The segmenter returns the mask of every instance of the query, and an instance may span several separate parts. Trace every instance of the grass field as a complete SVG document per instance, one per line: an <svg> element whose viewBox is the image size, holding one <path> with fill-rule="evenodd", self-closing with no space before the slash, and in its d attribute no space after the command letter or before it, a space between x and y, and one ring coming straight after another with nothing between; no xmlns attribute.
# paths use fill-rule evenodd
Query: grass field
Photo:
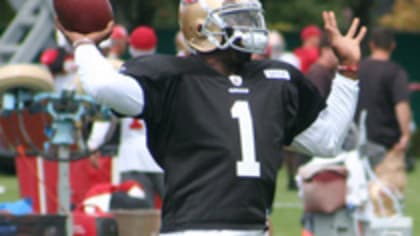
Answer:
<svg viewBox="0 0 420 236"><path fill-rule="evenodd" d="M18 199L19 195L19 188L17 180L17 178L13 176L0 176L0 188L4 187L5 192L3 194L1 190L0 193L0 202L4 202L11 201Z"/></svg>
<svg viewBox="0 0 420 236"><path fill-rule="evenodd" d="M275 200L273 216L272 216L275 233L276 236L299 236L301 229L299 221L302 211L299 199L296 192L290 192L286 191L286 182L285 171L281 171L279 176L276 196ZM420 225L420 192L419 188L420 180L420 170L409 175L409 187L406 194L406 214L414 218L414 225ZM16 178L12 176L0 176L0 186L4 186L6 189L6 193L0 193L0 202L17 200L18 196L18 186ZM420 227L414 227L414 235L420 235ZM420 161L416 164L420 167Z"/></svg>

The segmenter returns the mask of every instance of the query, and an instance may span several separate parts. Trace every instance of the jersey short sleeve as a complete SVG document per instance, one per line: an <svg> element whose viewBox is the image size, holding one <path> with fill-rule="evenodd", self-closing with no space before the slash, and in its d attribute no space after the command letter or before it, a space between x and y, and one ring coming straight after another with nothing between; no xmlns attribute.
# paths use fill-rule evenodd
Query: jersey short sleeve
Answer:
<svg viewBox="0 0 420 236"><path fill-rule="evenodd" d="M143 90L145 95L145 104L143 113L137 117L153 122L158 122L161 120L166 108L169 107L167 103L171 100L170 98L173 94L176 79L179 75L179 71L177 69L177 59L171 56L155 55L151 56L146 56L137 58L126 63L122 67L120 72L134 78L139 84Z"/></svg>
<svg viewBox="0 0 420 236"><path fill-rule="evenodd" d="M310 126L317 118L320 113L326 106L325 100L311 81L304 76L301 72L291 66L288 69L291 74L291 80L287 87L285 86L284 96L285 104L285 110L287 118L288 118L286 123L284 144L289 146L297 135L298 135Z"/></svg>
<svg viewBox="0 0 420 236"><path fill-rule="evenodd" d="M410 92L409 91L408 76L405 70L399 67L397 71L396 72L396 76L393 78L391 87L392 91L392 95L393 103L396 104L403 101L408 101L409 99Z"/></svg>

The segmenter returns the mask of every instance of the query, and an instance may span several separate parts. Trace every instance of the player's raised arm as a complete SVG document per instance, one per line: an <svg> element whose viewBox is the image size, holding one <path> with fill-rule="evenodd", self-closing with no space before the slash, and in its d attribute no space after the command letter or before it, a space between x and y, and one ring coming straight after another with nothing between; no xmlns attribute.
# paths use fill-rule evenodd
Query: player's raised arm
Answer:
<svg viewBox="0 0 420 236"><path fill-rule="evenodd" d="M335 16L333 12L324 12L323 16L325 24L325 29L329 37L329 39L340 61L339 73L333 83L332 90L327 102L327 108L321 112L316 121L308 128L296 137L292 144L292 149L313 155L329 157L337 155L341 151L342 145L352 122L356 109L359 90L358 85L357 69L361 58L361 49L360 45L367 32L367 28L363 26L357 34L360 23L358 19L354 20L346 35L342 35L338 28Z"/></svg>
<svg viewBox="0 0 420 236"><path fill-rule="evenodd" d="M144 94L143 90L136 80L130 77L117 72L114 68L104 57L100 52L95 45L109 35L113 27L113 22L110 22L107 27L103 31L86 34L81 34L76 32L72 32L65 29L57 19L57 27L67 38L73 45L75 49L75 59L78 66L78 73L83 87L88 94L95 98L98 103L105 105L111 108L115 111L123 115L130 116L138 116L143 112L144 104Z"/></svg>

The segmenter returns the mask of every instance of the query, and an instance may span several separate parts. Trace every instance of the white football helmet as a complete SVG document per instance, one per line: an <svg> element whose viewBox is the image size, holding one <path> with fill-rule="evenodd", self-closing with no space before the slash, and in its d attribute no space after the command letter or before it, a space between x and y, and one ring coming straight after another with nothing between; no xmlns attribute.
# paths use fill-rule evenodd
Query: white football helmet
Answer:
<svg viewBox="0 0 420 236"><path fill-rule="evenodd" d="M263 53L266 49L268 42L268 34L263 13L262 4L257 0L181 0L179 14L179 20L181 29L189 46L196 51L205 53L219 49L224 50L230 48L243 52L250 53Z"/></svg>

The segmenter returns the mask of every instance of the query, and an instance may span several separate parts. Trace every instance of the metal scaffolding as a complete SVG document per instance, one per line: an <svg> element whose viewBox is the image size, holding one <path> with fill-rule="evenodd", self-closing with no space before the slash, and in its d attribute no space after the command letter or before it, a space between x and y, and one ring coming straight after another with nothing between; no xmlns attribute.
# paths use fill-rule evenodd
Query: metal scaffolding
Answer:
<svg viewBox="0 0 420 236"><path fill-rule="evenodd" d="M17 12L16 16L6 29L0 38L0 64L15 63L27 63L32 62L35 58L50 40L54 29L53 13L50 0L35 0L17 1L13 0L11 5Z"/></svg>

